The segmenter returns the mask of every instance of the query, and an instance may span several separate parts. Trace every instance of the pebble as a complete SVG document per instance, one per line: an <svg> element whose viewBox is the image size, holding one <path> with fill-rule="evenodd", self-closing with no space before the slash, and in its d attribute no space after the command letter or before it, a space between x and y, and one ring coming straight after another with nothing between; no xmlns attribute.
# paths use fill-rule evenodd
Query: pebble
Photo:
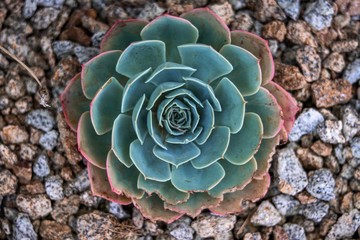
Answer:
<svg viewBox="0 0 360 240"><path fill-rule="evenodd" d="M286 34L286 27L284 23L280 21L273 21L264 25L263 29L262 30L262 35L266 38L275 39L279 41L279 42L283 42L285 38Z"/></svg>
<svg viewBox="0 0 360 240"><path fill-rule="evenodd" d="M121 207L123 206L119 204L114 202L108 202L107 205L108 211L119 219L124 219L129 218L130 215Z"/></svg>
<svg viewBox="0 0 360 240"><path fill-rule="evenodd" d="M98 197L93 195L92 194L91 190L87 190L80 194L80 203L86 206L91 207L97 207L99 204L101 200L102 199Z"/></svg>
<svg viewBox="0 0 360 240"><path fill-rule="evenodd" d="M29 215L23 214L19 214L16 218L12 227L13 231L13 239L16 240L37 240L38 238L38 236L34 229L34 227L31 221L28 216Z"/></svg>
<svg viewBox="0 0 360 240"><path fill-rule="evenodd" d="M258 226L264 226L269 227L274 226L281 221L282 218L280 214L277 210L268 200L264 201L260 204L255 212L251 217L250 222Z"/></svg>
<svg viewBox="0 0 360 240"><path fill-rule="evenodd" d="M83 64L87 62L94 57L100 53L100 50L97 48L89 47L77 46L74 48L74 52L78 60L81 64Z"/></svg>
<svg viewBox="0 0 360 240"><path fill-rule="evenodd" d="M308 239L306 237L305 231L303 227L297 224L289 223L287 223L283 225L283 228L286 233L287 233L288 237L288 239L295 240L304 240Z"/></svg>
<svg viewBox="0 0 360 240"><path fill-rule="evenodd" d="M359 227L360 225L360 214L358 210L354 209L348 213L343 214L331 228L325 239L326 240L331 240L347 238L351 238Z"/></svg>
<svg viewBox="0 0 360 240"><path fill-rule="evenodd" d="M349 64L348 65L343 75L343 78L347 80L352 84L356 83L360 78L360 58L356 59L356 60Z"/></svg>
<svg viewBox="0 0 360 240"><path fill-rule="evenodd" d="M341 52L339 53L347 52L351 52L356 50L358 46L358 41L353 39L348 39L350 40L342 40L334 42L331 45L331 50L334 52Z"/></svg>
<svg viewBox="0 0 360 240"><path fill-rule="evenodd" d="M234 12L231 3L230 3L226 1L223 3L214 4L207 6L216 14L228 25L230 24L230 23L234 18Z"/></svg>
<svg viewBox="0 0 360 240"><path fill-rule="evenodd" d="M30 193L31 194L36 194L45 193L45 189L43 184L42 182L38 180L35 180L31 182L25 186L26 191Z"/></svg>
<svg viewBox="0 0 360 240"><path fill-rule="evenodd" d="M16 100L24 96L26 92L25 84L24 83L17 74L13 76L11 76L5 87L5 91L8 95L11 98L15 100Z"/></svg>
<svg viewBox="0 0 360 240"><path fill-rule="evenodd" d="M290 21L287 25L287 36L286 34L287 39L294 43L294 44L303 45L308 45L315 48L317 47L317 43L314 37L311 33L311 29L307 24L306 22L300 20L295 22L294 21Z"/></svg>
<svg viewBox="0 0 360 240"><path fill-rule="evenodd" d="M63 185L62 187L63 181L60 176L56 175L54 176L50 176L45 179L45 189L47 194L51 200L60 200L64 198Z"/></svg>
<svg viewBox="0 0 360 240"><path fill-rule="evenodd" d="M26 117L26 123L36 128L46 132L52 130L56 123L52 112L50 110L44 109L38 109L30 112Z"/></svg>
<svg viewBox="0 0 360 240"><path fill-rule="evenodd" d="M294 125L289 135L289 140L292 141L299 141L303 135L309 134L315 131L317 126L321 123L325 122L324 121L324 118L320 112L313 108L310 108L305 110L299 115L295 121Z"/></svg>
<svg viewBox="0 0 360 240"><path fill-rule="evenodd" d="M231 232L232 228L233 229L236 222L236 216L234 215L223 216L219 216L208 214L200 214L191 224L191 226L199 237L204 238L213 237L221 233Z"/></svg>
<svg viewBox="0 0 360 240"><path fill-rule="evenodd" d="M278 151L277 156L275 156L275 174L277 178L278 186L279 191L286 194L293 195L303 190L307 186L308 182L307 175L298 159L295 154L293 149L289 148L285 148Z"/></svg>
<svg viewBox="0 0 360 240"><path fill-rule="evenodd" d="M316 131L322 141L326 143L334 144L345 143L345 138L343 135L342 130L343 126L342 121L330 120L326 120L325 122L321 123L317 126Z"/></svg>
<svg viewBox="0 0 360 240"><path fill-rule="evenodd" d="M16 205L19 210L25 213L29 214L29 215L32 219L36 219L47 216L52 210L51 202L45 194L32 195L28 195L20 194L16 197Z"/></svg>
<svg viewBox="0 0 360 240"><path fill-rule="evenodd" d="M58 58L64 57L65 56L70 55L74 53L74 49L77 45L74 43L70 41L62 40L64 41L55 41L52 43L52 47L55 54Z"/></svg>
<svg viewBox="0 0 360 240"><path fill-rule="evenodd" d="M37 153L37 147L33 145L29 144L21 144L20 147L19 155L21 159L28 161L32 161Z"/></svg>
<svg viewBox="0 0 360 240"><path fill-rule="evenodd" d="M360 15L360 10L358 1L350 0L337 0L335 1L341 13L342 12L344 14L348 14L351 16L353 16Z"/></svg>
<svg viewBox="0 0 360 240"><path fill-rule="evenodd" d="M37 9L37 0L25 0L24 6L23 9L23 14L24 18L28 18L32 17Z"/></svg>
<svg viewBox="0 0 360 240"><path fill-rule="evenodd" d="M100 32L106 32L109 28L109 26L101 22L96 20L93 18L86 15L83 15L81 18L82 27L83 27L93 34Z"/></svg>
<svg viewBox="0 0 360 240"><path fill-rule="evenodd" d="M144 218L143 216L137 208L133 208L132 215L132 221L134 225L136 228L137 229L141 229L143 227L144 223Z"/></svg>
<svg viewBox="0 0 360 240"><path fill-rule="evenodd" d="M315 82L311 86L311 91L313 99L315 103L318 108L322 108L323 107L328 108L338 104L343 104L348 102L352 97L352 85L347 80L341 79L333 80L325 79L323 80L319 80Z"/></svg>
<svg viewBox="0 0 360 240"><path fill-rule="evenodd" d="M284 10L285 14L291 18L291 19L296 20L298 19L300 11L300 0L277 0L278 5Z"/></svg>
<svg viewBox="0 0 360 240"><path fill-rule="evenodd" d="M298 209L298 207L300 204L301 203L292 196L284 194L280 194L275 196L272 199L272 201L279 212L284 216L291 216L296 214Z"/></svg>
<svg viewBox="0 0 360 240"><path fill-rule="evenodd" d="M51 151L57 146L59 133L55 130L52 130L42 135L39 141L39 144L45 149Z"/></svg>
<svg viewBox="0 0 360 240"><path fill-rule="evenodd" d="M23 162L20 164L14 165L12 168L13 172L17 177L18 178L18 182L22 184L27 184L31 181L32 175L32 164L29 162Z"/></svg>
<svg viewBox="0 0 360 240"><path fill-rule="evenodd" d="M343 55L337 52L333 52L325 59L324 63L324 67L329 69L337 73L338 73L342 72L345 66L346 65L345 60ZM345 76L344 78L348 80Z"/></svg>
<svg viewBox="0 0 360 240"><path fill-rule="evenodd" d="M256 2L255 7L255 11L254 15L259 21L264 22L274 19L282 21L286 20L286 16L282 9L279 6L276 1L270 0L260 0Z"/></svg>
<svg viewBox="0 0 360 240"><path fill-rule="evenodd" d="M261 234L260 232L256 232L254 233L246 233L243 239L244 240L262 240Z"/></svg>
<svg viewBox="0 0 360 240"><path fill-rule="evenodd" d="M29 135L27 131L23 128L17 125L7 125L9 126L5 126L0 133L1 138L4 143L16 144L20 144L28 141L29 139Z"/></svg>
<svg viewBox="0 0 360 240"><path fill-rule="evenodd" d="M67 224L70 217L72 215L77 213L79 209L80 204L80 200L78 195L73 195L71 196L63 199L59 201L56 201L54 205L53 210L51 213L52 218L56 221L62 224Z"/></svg>
<svg viewBox="0 0 360 240"><path fill-rule="evenodd" d="M106 32L98 32L94 34L93 35L91 38L92 46L95 47L100 47L101 41L102 41L104 37Z"/></svg>
<svg viewBox="0 0 360 240"><path fill-rule="evenodd" d="M345 137L346 141L348 141L356 135L360 130L360 120L359 115L355 109L351 106L349 105L345 107L342 118L343 126L343 133Z"/></svg>
<svg viewBox="0 0 360 240"><path fill-rule="evenodd" d="M319 169L323 167L323 162L324 162L322 157L317 155L307 148L298 148L296 151L297 155L301 162L305 170L314 170Z"/></svg>
<svg viewBox="0 0 360 240"><path fill-rule="evenodd" d="M159 16L165 12L165 9L159 6L157 3L153 2L147 2L146 4L141 11L138 16L139 19L150 21Z"/></svg>
<svg viewBox="0 0 360 240"><path fill-rule="evenodd" d="M321 201L317 202L304 205L301 207L300 214L304 215L306 218L318 223L326 216L328 212L330 207L329 204Z"/></svg>
<svg viewBox="0 0 360 240"><path fill-rule="evenodd" d="M32 25L35 29L39 30L43 30L48 28L50 25L52 23L57 19L60 13L60 10L54 8L48 7L50 8L43 8L37 11L33 17L31 19Z"/></svg>
<svg viewBox="0 0 360 240"><path fill-rule="evenodd" d="M37 159L34 164L33 168L33 172L39 177L44 177L50 174L50 169L49 160L47 156L43 154L41 154Z"/></svg>
<svg viewBox="0 0 360 240"><path fill-rule="evenodd" d="M330 170L324 168L324 169L315 170L309 177L309 182L306 188L307 191L313 196L321 200L328 201L329 201L335 198L334 190L335 186L335 181L333 176Z"/></svg>
<svg viewBox="0 0 360 240"><path fill-rule="evenodd" d="M305 87L307 83L305 78L301 73L298 67L285 64L277 62L275 62L275 71L274 82L278 83L281 86L285 89L290 91L295 90L301 89Z"/></svg>
<svg viewBox="0 0 360 240"><path fill-rule="evenodd" d="M10 148L5 145L1 144L0 145L0 165L4 164L10 166L10 168L18 162L18 159L16 154L10 150Z"/></svg>
<svg viewBox="0 0 360 240"><path fill-rule="evenodd" d="M319 55L318 55L313 47L309 46L304 47L297 50L296 57L297 63L298 63L307 82L312 82L318 80L320 76L321 68L321 59Z"/></svg>
<svg viewBox="0 0 360 240"><path fill-rule="evenodd" d="M329 2L325 0L316 0L318 1L309 4L304 13L304 18L306 22L316 30L319 31L330 26L331 24L334 13L334 9L333 8Z"/></svg>
<svg viewBox="0 0 360 240"><path fill-rule="evenodd" d="M77 193L82 192L86 190L90 187L90 183L88 175L87 169L85 169L83 170L77 174L76 178L71 182L70 183L67 189L65 190L65 194L68 196L74 193ZM66 194L66 191L67 192L69 193Z"/></svg>
<svg viewBox="0 0 360 240"><path fill-rule="evenodd" d="M172 236L178 240L191 240L195 238L193 236L195 232L194 229L189 226L190 222L191 224L191 219L187 217L183 217L178 220L168 225L169 232L171 236Z"/></svg>
<svg viewBox="0 0 360 240"><path fill-rule="evenodd" d="M250 31L254 24L254 22L252 18L249 14L250 13L239 11L241 12L236 13L235 18L231 25L231 29L234 30L239 30Z"/></svg>
<svg viewBox="0 0 360 240"><path fill-rule="evenodd" d="M5 169L0 172L0 197L6 196L8 195L15 194L16 192L17 187L18 183L17 179L9 170Z"/></svg>
<svg viewBox="0 0 360 240"><path fill-rule="evenodd" d="M44 239L63 240L70 240L74 239L72 235L72 231L70 227L67 225L61 224L54 221L47 220L43 220L40 225L39 232L40 236Z"/></svg>
<svg viewBox="0 0 360 240"><path fill-rule="evenodd" d="M352 155L356 158L360 158L360 137L355 137L357 138L352 139L351 144L351 149Z"/></svg>

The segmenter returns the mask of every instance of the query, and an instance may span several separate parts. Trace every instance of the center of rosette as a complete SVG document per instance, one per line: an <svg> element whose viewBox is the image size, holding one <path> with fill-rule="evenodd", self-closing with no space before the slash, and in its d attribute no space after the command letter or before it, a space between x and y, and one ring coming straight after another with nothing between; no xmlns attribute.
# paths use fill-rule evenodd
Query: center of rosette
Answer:
<svg viewBox="0 0 360 240"><path fill-rule="evenodd" d="M164 112L162 118L163 125L164 125L168 133L172 135L180 135L184 133L190 129L191 127L191 112L189 107L179 101L174 101L174 103L167 107Z"/></svg>

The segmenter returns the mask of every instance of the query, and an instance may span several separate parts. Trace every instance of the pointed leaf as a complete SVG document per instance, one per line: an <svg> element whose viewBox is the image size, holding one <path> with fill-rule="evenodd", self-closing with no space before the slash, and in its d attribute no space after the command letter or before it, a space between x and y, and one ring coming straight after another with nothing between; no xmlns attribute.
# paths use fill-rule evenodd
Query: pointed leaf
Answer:
<svg viewBox="0 0 360 240"><path fill-rule="evenodd" d="M203 102L204 108L199 109L200 118L198 126L203 128L203 130L199 136L197 137L196 142L197 143L200 145L205 143L208 139L214 127L215 121L214 111L211 105L208 100L205 100L204 104Z"/></svg>
<svg viewBox="0 0 360 240"><path fill-rule="evenodd" d="M262 85L264 85L272 80L275 70L273 58L270 51L267 41L252 33L244 31L237 30L231 32L231 44L236 45L245 49L252 53L256 57L260 60L260 65L262 73Z"/></svg>
<svg viewBox="0 0 360 240"><path fill-rule="evenodd" d="M165 93L178 88L182 87L185 83L173 82L166 82L159 84L151 94L150 97L149 102L146 108L149 110L153 107L158 99Z"/></svg>
<svg viewBox="0 0 360 240"><path fill-rule="evenodd" d="M214 80L218 78L231 72L233 69L232 65L220 54L211 47L211 46L199 44L188 44L184 45L178 46L181 58L181 63L197 70L192 76L201 80L206 83L210 83Z"/></svg>
<svg viewBox="0 0 360 240"><path fill-rule="evenodd" d="M200 127L199 126L193 133L190 131L187 132L182 135L178 136L172 136L168 134L165 140L167 143L174 144L187 144L195 140L201 133L203 129Z"/></svg>
<svg viewBox="0 0 360 240"><path fill-rule="evenodd" d="M220 50L223 45L230 43L230 32L227 26L224 21L208 8L199 8L186 13L180 16L190 21L199 31L199 37L197 42L212 46L216 51Z"/></svg>
<svg viewBox="0 0 360 240"><path fill-rule="evenodd" d="M189 143L184 145L180 144L166 144L167 150L164 149L156 145L153 150L153 153L160 159L177 167L189 161L190 161L200 155L200 149L193 143Z"/></svg>
<svg viewBox="0 0 360 240"><path fill-rule="evenodd" d="M93 193L96 196L121 204L125 205L129 204L133 201L132 200L124 195L120 195L113 192L112 191L111 187L108 180L106 170L101 169L93 165L89 162L88 161L87 166L92 194Z"/></svg>
<svg viewBox="0 0 360 240"><path fill-rule="evenodd" d="M215 127L212 132L210 136L204 144L197 146L200 148L201 154L196 158L191 161L193 166L198 169L204 168L209 166L218 160L224 157L224 155L228 147L230 139L230 129L227 127Z"/></svg>
<svg viewBox="0 0 360 240"><path fill-rule="evenodd" d="M194 102L185 97L183 100L185 102L186 102L191 109L190 111L191 113L191 132L193 132L193 134L195 130L198 125L200 118L200 116L197 110L197 108ZM201 107L200 110L203 106L201 103ZM189 120L188 122L190 122Z"/></svg>
<svg viewBox="0 0 360 240"><path fill-rule="evenodd" d="M147 122L146 120L147 116L147 112L145 106L148 102L144 94L138 101L135 106L132 113L132 121L136 135L140 142L143 144L145 137L148 132L147 127Z"/></svg>
<svg viewBox="0 0 360 240"><path fill-rule="evenodd" d="M261 87L259 91L254 95L244 98L248 102L246 108L246 112L253 112L259 115L262 121L264 133L263 136L265 138L271 138L275 136L280 130L283 124L283 114L281 108L278 104L274 96L269 93L269 91Z"/></svg>
<svg viewBox="0 0 360 240"><path fill-rule="evenodd" d="M225 126L230 127L231 133L235 133L239 132L242 127L245 113L245 102L241 94L234 84L227 78L223 78L217 86L215 90L215 94L217 98L221 104L222 108L222 112L215 112L215 126Z"/></svg>
<svg viewBox="0 0 360 240"><path fill-rule="evenodd" d="M149 23L142 20L133 19L128 20L118 20L105 35L100 45L101 52L112 50L124 50L132 43L141 40L140 31Z"/></svg>
<svg viewBox="0 0 360 240"><path fill-rule="evenodd" d="M267 139L262 139L261 144L258 151L257 152L254 157L256 159L257 165L257 169L254 175L254 178L258 179L262 179L263 177L268 171L270 167L270 163L275 152L275 147L278 145L280 136L278 135L273 138Z"/></svg>
<svg viewBox="0 0 360 240"><path fill-rule="evenodd" d="M172 170L171 181L174 186L181 191L207 191L215 186L224 178L225 172L219 163L215 163L207 167L202 169L198 169L194 168L190 162L181 165L177 168L173 167Z"/></svg>
<svg viewBox="0 0 360 240"><path fill-rule="evenodd" d="M166 57L167 61L174 62L179 62L180 58L177 46L184 44L191 43L196 43L198 36L198 30L188 21L182 18L172 16L168 15L158 17L149 24L142 30L141 35L143 40L159 40L164 42L166 46Z"/></svg>
<svg viewBox="0 0 360 240"><path fill-rule="evenodd" d="M73 131L77 130L79 120L81 115L85 112L90 110L90 102L83 94L81 83L81 75L77 74L72 78L63 92L60 97L62 106L62 109L64 113L66 122Z"/></svg>
<svg viewBox="0 0 360 240"><path fill-rule="evenodd" d="M139 175L138 182L138 188L139 188L145 191L149 194L155 193L164 201L171 204L177 204L185 201L189 199L190 194L187 192L183 192L178 190L172 185L170 181L164 182L160 182L147 179L145 179L143 175Z"/></svg>
<svg viewBox="0 0 360 240"><path fill-rule="evenodd" d="M80 118L77 133L77 141L79 150L84 157L90 162L97 167L104 169L106 168L106 160L107 154L111 147L111 133L107 133L103 135L97 135L91 122L90 113L85 111Z"/></svg>
<svg viewBox="0 0 360 240"><path fill-rule="evenodd" d="M116 64L119 58L122 53L121 51L116 50L114 51L110 51L101 53L83 65L81 75L82 83L82 87L85 95L88 99L92 99L95 95L98 90L108 81L110 77L114 77L123 85L125 85L128 79L124 76L121 75L115 71Z"/></svg>
<svg viewBox="0 0 360 240"><path fill-rule="evenodd" d="M170 168L169 164L156 157L153 153L153 149L155 145L155 143L150 136L147 135L145 139L143 146L138 139L133 141L130 146L130 156L134 164L145 177L145 178L161 182L169 181L170 177Z"/></svg>
<svg viewBox="0 0 360 240"><path fill-rule="evenodd" d="M130 155L129 151L130 145L137 137L133 127L132 120L130 116L123 114L121 114L115 119L112 134L112 149L117 158L126 166L129 168L133 163L130 157Z"/></svg>
<svg viewBox="0 0 360 240"><path fill-rule="evenodd" d="M199 106L203 107L201 101L190 91L186 89L180 88L181 89L176 89L173 91L172 91L165 96L167 98L176 98L181 96L186 97L187 97L197 103Z"/></svg>
<svg viewBox="0 0 360 240"><path fill-rule="evenodd" d="M146 82L151 82L152 84L159 85L162 83L167 82L178 82L183 83L183 77L189 77L197 70L181 64L179 64L170 62L166 62L163 64L158 66L151 75Z"/></svg>
<svg viewBox="0 0 360 240"><path fill-rule="evenodd" d="M247 96L255 94L259 89L262 81L260 64L259 63L259 59L257 58L251 53L245 49L237 46L228 44L223 47L220 52L233 66L234 70L225 76L231 80L241 93L243 96Z"/></svg>
<svg viewBox="0 0 360 240"><path fill-rule="evenodd" d="M121 55L117 63L116 68L117 72L130 78L134 77L137 74L146 70L150 68L154 70L161 64L165 63L165 45L163 42L156 40L149 40L147 41L143 41L131 43L129 47L127 47Z"/></svg>
<svg viewBox="0 0 360 240"><path fill-rule="evenodd" d="M162 131L162 129L158 126L156 122L155 115L152 111L148 111L147 118L147 125L148 131L150 136L156 144L166 150L165 141Z"/></svg>
<svg viewBox="0 0 360 240"><path fill-rule="evenodd" d="M134 198L140 198L144 195L144 191L143 191L137 187L137 180L140 173L135 166L127 167L119 161L119 160L114 154L112 150L110 150L107 157L107 163L106 168L107 174L112 191L120 194L124 194L129 197Z"/></svg>
<svg viewBox="0 0 360 240"><path fill-rule="evenodd" d="M119 82L115 78L111 77L97 93L91 103L91 108L90 112L93 125L97 134L101 135L111 130L113 126L114 121L121 111L121 107L123 88Z"/></svg>
<svg viewBox="0 0 360 240"><path fill-rule="evenodd" d="M260 144L263 134L263 126L260 118L257 114L253 113L245 113L244 124L241 130L237 133L231 135L230 139L230 143L228 148L225 154L225 159L233 164L238 165L242 165L249 161L254 155L257 151Z"/></svg>

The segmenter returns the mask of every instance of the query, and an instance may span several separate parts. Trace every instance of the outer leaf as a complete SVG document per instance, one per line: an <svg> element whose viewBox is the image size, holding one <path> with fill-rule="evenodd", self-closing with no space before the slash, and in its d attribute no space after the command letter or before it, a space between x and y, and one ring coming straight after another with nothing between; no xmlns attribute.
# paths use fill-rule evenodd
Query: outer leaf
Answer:
<svg viewBox="0 0 360 240"><path fill-rule="evenodd" d="M272 157L275 152L275 148L278 143L279 143L279 135L278 135L273 138L267 139L262 139L261 144L258 151L257 152L254 157L255 157L258 166L256 171L254 175L254 178L258 179L262 179L263 177L268 171L270 167L270 163L272 159Z"/></svg>
<svg viewBox="0 0 360 240"><path fill-rule="evenodd" d="M95 166L89 162L88 161L87 166L92 193L96 196L121 204L125 205L129 204L133 201L132 200L123 195L119 195L113 192L109 183L106 173L106 171Z"/></svg>
<svg viewBox="0 0 360 240"><path fill-rule="evenodd" d="M226 126L230 128L231 133L235 133L239 132L243 124L244 117L245 113L245 102L241 94L234 84L227 78L223 78L217 86L215 90L215 94L217 98L221 104L222 108L222 112L215 112L215 126Z"/></svg>
<svg viewBox="0 0 360 240"><path fill-rule="evenodd" d="M146 21L134 19L128 20L121 20L117 21L105 35L100 45L101 52L112 50L124 50L132 43L141 40L140 33L141 31L147 23Z"/></svg>
<svg viewBox="0 0 360 240"><path fill-rule="evenodd" d="M187 144L166 144L167 150L163 149L163 148L156 145L153 150L154 155L158 157L160 159L177 167L197 157L198 157L201 153L200 149L193 143L191 142Z"/></svg>
<svg viewBox="0 0 360 240"><path fill-rule="evenodd" d="M164 15L159 17L146 26L142 31L141 34L143 40L159 40L164 42L166 46L166 57L167 61L174 62L179 62L180 58L177 46L184 44L191 43L196 43L198 36L198 30L188 21L184 19L168 15Z"/></svg>
<svg viewBox="0 0 360 240"><path fill-rule="evenodd" d="M85 112L90 110L90 102L83 94L81 83L81 78L80 73L72 78L63 92L60 97L62 105L62 107L65 117L66 122L73 131L77 130L79 120L81 115Z"/></svg>
<svg viewBox="0 0 360 240"><path fill-rule="evenodd" d="M84 94L88 99L92 99L95 95L98 90L108 81L110 77L114 77L123 85L125 85L128 79L115 71L116 64L122 52L118 50L114 51L104 52L98 55L83 65L81 75L82 82L82 86Z"/></svg>
<svg viewBox="0 0 360 240"><path fill-rule="evenodd" d="M109 133L99 136L95 131L91 121L89 112L84 112L80 118L77 132L77 141L79 150L84 157L90 162L97 167L102 169L106 169L106 160L107 154L111 147L111 134Z"/></svg>
<svg viewBox="0 0 360 240"><path fill-rule="evenodd" d="M147 116L147 112L145 106L148 102L144 94L138 101L135 106L132 113L132 121L135 132L139 141L143 144L145 137L148 132L147 128L147 124L145 120Z"/></svg>
<svg viewBox="0 0 360 240"><path fill-rule="evenodd" d="M236 45L243 48L247 50L260 59L260 63L262 74L262 85L264 85L271 81L274 75L275 71L274 63L267 41L252 33L244 31L237 30L231 32L231 44Z"/></svg>
<svg viewBox="0 0 360 240"><path fill-rule="evenodd" d="M105 83L97 93L91 103L91 108L90 112L93 125L97 134L101 135L111 130L113 126L114 121L121 111L121 107L123 87L121 85L116 79L112 77Z"/></svg>
<svg viewBox="0 0 360 240"><path fill-rule="evenodd" d="M152 84L159 85L166 82L178 82L183 83L183 77L189 77L197 70L181 64L180 64L169 62L167 62L157 67L151 75L146 82L151 82Z"/></svg>
<svg viewBox="0 0 360 240"><path fill-rule="evenodd" d="M180 16L188 20L199 30L199 34L198 43L202 43L207 45L211 45L216 51L220 50L223 45L230 43L230 32L226 24L213 12L207 8L198 8L186 13Z"/></svg>

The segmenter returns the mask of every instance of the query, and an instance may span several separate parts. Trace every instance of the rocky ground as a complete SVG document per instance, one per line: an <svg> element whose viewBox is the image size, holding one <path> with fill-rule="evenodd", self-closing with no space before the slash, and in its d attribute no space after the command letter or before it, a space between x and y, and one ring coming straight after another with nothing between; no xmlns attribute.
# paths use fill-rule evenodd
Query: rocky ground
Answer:
<svg viewBox="0 0 360 240"><path fill-rule="evenodd" d="M0 55L0 239L149 239L248 239L360 239L360 122L358 113L360 109L360 89L358 83L360 76L360 0L318 0L308 1L290 0L220 0L216 1L164 0L156 1L130 0L0 0L0 44L31 68L44 86L42 90L20 65L4 54ZM208 6L222 17L232 29L241 29L254 32L269 40L270 47L276 61L275 81L293 94L302 109L290 135L290 142L279 147L272 166L272 187L264 199L256 203L243 202L245 212L237 216L219 217L205 212L195 219L184 217L172 224L154 223L144 219L133 206L123 206L100 199L91 195L88 178L83 160L77 151L75 135L66 127L59 103L59 95L72 76L79 71L81 65L99 52L99 42L116 19L139 18L150 20L165 12L178 15L193 8ZM44 100L51 106L44 108L40 103Z"/></svg>

